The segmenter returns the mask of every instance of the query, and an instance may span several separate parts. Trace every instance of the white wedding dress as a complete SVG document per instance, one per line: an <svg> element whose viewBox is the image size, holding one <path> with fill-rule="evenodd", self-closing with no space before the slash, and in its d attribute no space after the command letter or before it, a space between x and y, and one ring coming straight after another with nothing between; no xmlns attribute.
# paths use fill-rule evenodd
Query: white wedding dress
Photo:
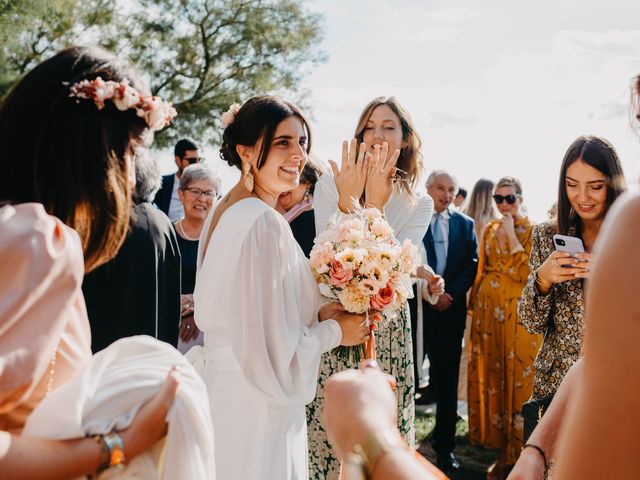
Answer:
<svg viewBox="0 0 640 480"><path fill-rule="evenodd" d="M231 206L223 214L213 232L197 274L194 298L196 324L205 334L204 347L194 347L187 355L202 373L209 393L214 428L217 478L224 480L307 480L307 437L305 407L315 396L321 354L337 346L341 339L341 329L335 320L317 322L320 295L306 258L292 235L290 228L282 216L259 199L246 198ZM209 229L210 216L203 229L203 237Z"/></svg>

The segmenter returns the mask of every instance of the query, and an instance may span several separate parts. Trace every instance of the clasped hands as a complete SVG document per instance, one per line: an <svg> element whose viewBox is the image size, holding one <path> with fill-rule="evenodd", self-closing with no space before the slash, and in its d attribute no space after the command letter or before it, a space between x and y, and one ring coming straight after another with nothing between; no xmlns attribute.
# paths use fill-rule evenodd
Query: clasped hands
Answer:
<svg viewBox="0 0 640 480"><path fill-rule="evenodd" d="M360 199L364 193L366 207L374 207L382 212L385 205L389 199L393 190L394 179L396 172L396 164L400 154L399 148L391 153L387 143L373 145L373 153L367 152L367 146L364 142L359 145L355 138L350 142L344 141L342 147L342 162L340 168L333 160L329 160L334 177L339 196L339 208L344 214L353 212L353 199Z"/></svg>
<svg viewBox="0 0 640 480"><path fill-rule="evenodd" d="M195 323L194 316L194 303L192 294L181 294L181 319L179 329L179 336L182 341L186 343L193 339L194 341L198 336L200 332Z"/></svg>

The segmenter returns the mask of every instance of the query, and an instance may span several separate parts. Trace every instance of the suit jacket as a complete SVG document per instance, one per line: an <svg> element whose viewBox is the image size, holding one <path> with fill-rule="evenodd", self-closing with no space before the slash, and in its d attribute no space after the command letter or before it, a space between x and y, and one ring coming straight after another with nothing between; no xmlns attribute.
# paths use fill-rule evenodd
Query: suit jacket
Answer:
<svg viewBox="0 0 640 480"><path fill-rule="evenodd" d="M160 189L157 193L154 199L153 203L162 211L167 215L169 214L169 210L171 198L174 186L175 174L171 174L162 177L162 185Z"/></svg>
<svg viewBox="0 0 640 480"><path fill-rule="evenodd" d="M92 333L92 351L97 352L120 338L136 335L150 335L173 345L177 345L180 314L181 273L181 257L175 232L168 218L148 202L133 206L129 233L115 258L86 275L82 286Z"/></svg>
<svg viewBox="0 0 640 480"><path fill-rule="evenodd" d="M473 284L476 276L478 264L478 248L473 219L453 209L449 209L449 229L447 259L445 270L443 275L445 282L445 289L447 293L451 294L454 300L451 309L466 310L466 293ZM431 228L431 224L423 240L427 254L428 262L435 272L437 260Z"/></svg>

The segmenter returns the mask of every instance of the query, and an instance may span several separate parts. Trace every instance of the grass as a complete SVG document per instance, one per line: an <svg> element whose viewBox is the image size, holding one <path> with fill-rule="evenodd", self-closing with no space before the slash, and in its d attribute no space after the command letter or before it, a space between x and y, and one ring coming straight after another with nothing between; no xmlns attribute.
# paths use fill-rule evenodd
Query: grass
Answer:
<svg viewBox="0 0 640 480"><path fill-rule="evenodd" d="M461 465L460 473L450 475L451 480L486 480L486 469L492 464L497 456L497 451L492 450L470 444L468 440L468 424L463 420L459 418L456 429L456 445L455 454ZM435 464L436 460L436 455L432 448L427 438L435 425L435 415L418 411L416 413L416 438L419 443L419 452Z"/></svg>

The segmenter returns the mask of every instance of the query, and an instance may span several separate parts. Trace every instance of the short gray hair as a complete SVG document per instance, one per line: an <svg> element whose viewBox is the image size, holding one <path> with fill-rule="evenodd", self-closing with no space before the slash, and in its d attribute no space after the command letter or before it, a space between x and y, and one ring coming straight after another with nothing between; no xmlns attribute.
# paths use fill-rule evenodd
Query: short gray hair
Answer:
<svg viewBox="0 0 640 480"><path fill-rule="evenodd" d="M184 191L193 183L200 180L209 180L212 184L216 195L219 195L222 187L222 182L220 177L218 174L210 165L205 163L201 164L194 164L187 167L183 170L180 180L180 189Z"/></svg>
<svg viewBox="0 0 640 480"><path fill-rule="evenodd" d="M135 204L146 202L151 202L160 188L162 183L162 177L159 164L152 158L149 152L146 148L138 148L135 153L134 161L135 169L136 185L132 193L132 199Z"/></svg>
<svg viewBox="0 0 640 480"><path fill-rule="evenodd" d="M456 193L459 188L459 184L457 178L451 174L447 171L442 169L434 170L429 174L425 184L428 187L432 185L436 177L443 175L448 176L453 182L456 188Z"/></svg>

